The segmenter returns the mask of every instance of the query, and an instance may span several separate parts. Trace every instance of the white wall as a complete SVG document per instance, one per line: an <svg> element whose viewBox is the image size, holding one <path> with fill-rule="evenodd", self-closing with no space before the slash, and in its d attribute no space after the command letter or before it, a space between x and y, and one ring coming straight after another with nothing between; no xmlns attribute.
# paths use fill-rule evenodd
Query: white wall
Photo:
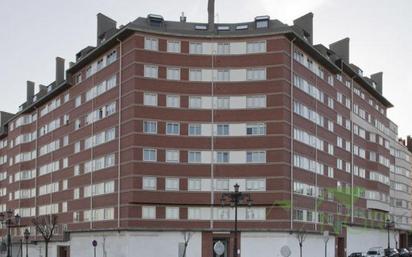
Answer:
<svg viewBox="0 0 412 257"><path fill-rule="evenodd" d="M255 257L259 256L270 257L281 257L280 251L283 246L287 245L292 251L291 257L299 257L299 246L298 241L295 236L288 233L264 232L252 232L248 233L242 233L241 240L241 257ZM324 257L324 248L325 244L322 235L307 235L307 236L303 244L303 257ZM327 257L335 257L335 238L330 235L327 247Z"/></svg>
<svg viewBox="0 0 412 257"><path fill-rule="evenodd" d="M183 233L179 232L123 232L119 233L115 232L109 232L105 233L99 233L99 235L94 235L90 233L74 234L71 235L71 256L76 257L89 257L93 256L93 248L91 244L93 240L97 240L98 244L97 249L97 257L161 257L178 257L178 253L179 243L184 242ZM201 233L194 233L191 238L187 251L187 257L201 257Z"/></svg>
<svg viewBox="0 0 412 257"><path fill-rule="evenodd" d="M383 229L379 230L377 229L373 229L353 227L347 227L347 253L348 255L353 252L366 252L369 248L374 247L381 247L386 248L388 243L387 230ZM390 241L391 247L395 247L395 240L393 232L391 230L390 235Z"/></svg>

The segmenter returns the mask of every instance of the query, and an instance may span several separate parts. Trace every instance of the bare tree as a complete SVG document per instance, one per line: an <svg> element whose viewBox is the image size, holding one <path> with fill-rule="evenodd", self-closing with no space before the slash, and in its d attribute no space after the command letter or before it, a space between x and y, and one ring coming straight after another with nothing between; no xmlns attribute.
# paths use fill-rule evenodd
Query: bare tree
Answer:
<svg viewBox="0 0 412 257"><path fill-rule="evenodd" d="M192 233L190 232L183 232L184 242L184 247L182 257L186 257L187 248L190 240L192 236Z"/></svg>
<svg viewBox="0 0 412 257"><path fill-rule="evenodd" d="M299 244L300 252L300 257L302 257L303 242L305 241L307 234L306 232L303 228L295 232L295 236L297 239Z"/></svg>
<svg viewBox="0 0 412 257"><path fill-rule="evenodd" d="M47 215L43 216L40 216L33 219L32 220L33 225L36 227L36 231L41 234L44 240L45 244L45 257L48 257L48 245L52 238L55 232L55 230L57 226L57 215Z"/></svg>

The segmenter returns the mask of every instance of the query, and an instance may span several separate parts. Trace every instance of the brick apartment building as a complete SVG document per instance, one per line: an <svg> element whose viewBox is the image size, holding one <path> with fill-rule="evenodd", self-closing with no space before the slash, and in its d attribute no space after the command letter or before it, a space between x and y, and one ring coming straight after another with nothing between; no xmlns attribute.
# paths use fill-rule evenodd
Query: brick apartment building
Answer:
<svg viewBox="0 0 412 257"><path fill-rule="evenodd" d="M30 223L33 217L57 213L59 226L55 240L50 246L50 256L71 257L92 256L91 240L98 240L98 256L181 256L185 234L190 236L186 257L213 257L213 243L219 240L226 246L227 256L232 256L234 237L233 229L234 211L230 206L222 207L220 199L223 192L233 191L235 183L240 184L240 191L251 193L252 205L242 204L239 208L239 241L240 256L245 257L274 255L286 244L292 249L292 256L297 256L298 245L294 232L305 230L308 234L304 246L305 256L320 256L324 250L323 231L329 231L328 256L345 256L354 251L364 251L373 246L387 246L385 222L389 215L395 223L390 244L408 245L407 233L411 224L410 184L411 156L404 143L398 141L396 125L385 115L392 105L382 94L382 72L367 77L349 59L349 39L340 40L328 47L313 44L312 13L295 20L291 26L265 16L256 17L254 21L236 24L188 23L183 15L179 21L167 21L158 15L147 15L118 28L115 21L102 14L97 15L97 45L84 48L76 56L76 60L66 71L63 58L56 58L56 80L48 86L40 86L37 94L33 82L27 83L27 98L16 114L0 113L0 211L12 210L22 216L22 223L31 228L30 256L44 255L44 246ZM12 229L13 238L18 241L26 227Z"/></svg>

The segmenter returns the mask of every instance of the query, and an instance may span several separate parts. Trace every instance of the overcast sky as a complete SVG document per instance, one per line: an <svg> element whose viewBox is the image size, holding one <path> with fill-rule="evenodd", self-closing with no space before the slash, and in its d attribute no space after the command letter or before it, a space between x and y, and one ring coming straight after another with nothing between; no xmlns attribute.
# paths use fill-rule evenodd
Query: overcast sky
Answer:
<svg viewBox="0 0 412 257"><path fill-rule="evenodd" d="M0 110L14 113L25 100L26 81L31 80L39 84L50 84L54 79L55 56L66 58L66 67L80 49L88 45L96 45L96 13L101 12L117 21L118 25L125 24L140 16L144 17L149 13L162 14L166 20L178 20L183 10L189 21L207 22L207 0L156 0L152 1L136 0L40 0L33 1L12 0L0 0L0 44L1 48L0 71ZM350 61L363 69L365 76L380 71L384 71L384 96L396 106L389 111L389 116L399 127L400 137L412 134L412 92L411 86L412 82L411 64L412 56L412 17L409 13L412 9L412 1L408 0L238 0L216 0L217 22L231 22L252 21L255 16L265 14L290 25L294 19L310 12L314 12L314 43L329 44L345 37L350 37Z"/></svg>

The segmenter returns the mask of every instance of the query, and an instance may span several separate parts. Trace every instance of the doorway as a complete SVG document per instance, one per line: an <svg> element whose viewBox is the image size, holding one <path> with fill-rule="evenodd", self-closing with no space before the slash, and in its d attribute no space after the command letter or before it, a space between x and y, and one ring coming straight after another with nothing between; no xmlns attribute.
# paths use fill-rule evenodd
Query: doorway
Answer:
<svg viewBox="0 0 412 257"><path fill-rule="evenodd" d="M61 257L70 257L70 246L59 246L57 247L58 255L56 256Z"/></svg>
<svg viewBox="0 0 412 257"><path fill-rule="evenodd" d="M337 244L337 257L346 257L345 252L345 238L343 237L338 237Z"/></svg>

